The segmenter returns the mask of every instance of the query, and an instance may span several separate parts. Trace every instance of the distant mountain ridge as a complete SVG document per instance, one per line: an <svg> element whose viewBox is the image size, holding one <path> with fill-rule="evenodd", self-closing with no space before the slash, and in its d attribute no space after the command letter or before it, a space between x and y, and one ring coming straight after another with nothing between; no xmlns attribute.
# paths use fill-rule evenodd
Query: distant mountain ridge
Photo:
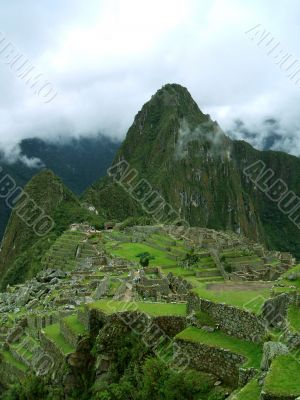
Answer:
<svg viewBox="0 0 300 400"><path fill-rule="evenodd" d="M107 137L102 135L92 137L72 138L63 142L52 143L36 138L24 139L20 144L21 156L25 156L30 159L37 158L41 160L41 166L37 168L30 168L20 161L10 164L0 158L0 164L6 173L13 177L17 184L23 187L41 168L49 168L62 179L66 186L76 194L79 195L90 185L95 181L106 174L107 169L111 163L120 144L120 143ZM0 239L1 239L8 221L10 211L3 200L0 200Z"/></svg>

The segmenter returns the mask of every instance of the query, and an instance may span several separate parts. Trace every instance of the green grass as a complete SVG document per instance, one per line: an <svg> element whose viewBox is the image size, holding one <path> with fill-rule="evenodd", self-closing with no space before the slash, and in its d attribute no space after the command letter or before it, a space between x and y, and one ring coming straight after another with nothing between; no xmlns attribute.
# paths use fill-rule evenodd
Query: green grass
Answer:
<svg viewBox="0 0 300 400"><path fill-rule="evenodd" d="M176 338L188 341L205 344L214 347L220 347L241 355L247 357L247 362L243 365L246 367L250 367L259 368L262 355L262 345L250 342L249 342L226 335L226 334L220 331L209 332L193 327L188 327L177 335Z"/></svg>
<svg viewBox="0 0 300 400"><path fill-rule="evenodd" d="M290 305L288 311L288 320L290 327L294 330L298 332L300 332L300 307L298 307L294 305Z"/></svg>
<svg viewBox="0 0 300 400"><path fill-rule="evenodd" d="M300 292L300 277L295 280L288 280L287 278L291 275L300 273L300 264L298 264L284 273L281 280L280 279L280 284L285 286L274 287L273 290L274 293L281 293L296 292Z"/></svg>
<svg viewBox="0 0 300 400"><path fill-rule="evenodd" d="M162 270L162 271L164 274L168 274L170 272L177 276L193 276L195 275L195 271L192 269L185 269L180 267L176 267L166 268L164 267Z"/></svg>
<svg viewBox="0 0 300 400"><path fill-rule="evenodd" d="M186 316L186 304L179 303L175 304L171 303L157 303L135 302L127 302L111 300L100 300L93 303L88 304L88 308L94 308L99 309L106 313L111 314L118 312L127 311L138 311L143 312L151 316Z"/></svg>
<svg viewBox="0 0 300 400"><path fill-rule="evenodd" d="M114 249L110 248L111 253L116 256L126 259L130 261L134 261L138 262L139 260L137 254L145 252L149 252L149 253L156 258L150 261L150 266L169 265L173 265L175 261L168 257L168 253L154 248L149 245L144 244L140 243L128 243L119 243L118 248Z"/></svg>
<svg viewBox="0 0 300 400"><path fill-rule="evenodd" d="M163 244L168 246L172 245L173 242L176 242L177 244L177 241L173 240L169 235L165 234L165 235L161 233L155 233L151 235L150 238L151 239L157 242L158 242L158 244L163 242Z"/></svg>
<svg viewBox="0 0 300 400"><path fill-rule="evenodd" d="M191 282L197 286L192 291L201 298L202 298L218 303L223 303L245 309L256 314L259 314L262 306L266 299L270 298L270 289L266 288L254 290L238 290L234 289L230 290L211 290L207 288L207 284L195 279Z"/></svg>
<svg viewBox="0 0 300 400"><path fill-rule="evenodd" d="M291 355L285 355L279 356L272 362L271 367L268 373L264 383L264 388L263 388L266 393L278 396L300 396L300 365L298 360L297 360Z"/></svg>
<svg viewBox="0 0 300 400"><path fill-rule="evenodd" d="M20 370L24 372L27 370L27 366L14 358L12 354L8 351L1 351L0 354L3 358L3 360L7 363L12 365Z"/></svg>
<svg viewBox="0 0 300 400"><path fill-rule="evenodd" d="M67 317L66 318L65 316L64 321L69 328L76 334L81 336L87 333L87 331L85 327L79 321L77 317L77 315L72 315Z"/></svg>
<svg viewBox="0 0 300 400"><path fill-rule="evenodd" d="M253 379L237 393L230 399L233 400L260 400L261 388L257 380L258 379Z"/></svg>
<svg viewBox="0 0 300 400"><path fill-rule="evenodd" d="M24 347L20 347L20 344L13 344L11 345L10 345L12 349L16 351L19 355L26 359L30 361L32 359L33 355L33 353Z"/></svg>
<svg viewBox="0 0 300 400"><path fill-rule="evenodd" d="M64 355L74 352L75 349L65 340L60 331L60 327L58 323L56 324L50 325L45 328L44 327L44 332L47 338L54 342Z"/></svg>

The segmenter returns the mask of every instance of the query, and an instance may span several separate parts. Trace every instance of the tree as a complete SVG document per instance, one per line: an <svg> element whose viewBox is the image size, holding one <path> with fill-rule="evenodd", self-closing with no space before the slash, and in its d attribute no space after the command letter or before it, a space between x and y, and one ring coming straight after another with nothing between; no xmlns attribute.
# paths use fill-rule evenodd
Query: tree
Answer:
<svg viewBox="0 0 300 400"><path fill-rule="evenodd" d="M151 259L152 260L156 257L152 256L149 252L148 252L139 253L139 254L135 256L140 258L139 263L140 261L140 264L143 268L148 266Z"/></svg>
<svg viewBox="0 0 300 400"><path fill-rule="evenodd" d="M194 248L191 248L188 253L187 252L185 256L182 260L182 263L184 267L191 267L197 264L200 260L200 258L198 254L195 254Z"/></svg>

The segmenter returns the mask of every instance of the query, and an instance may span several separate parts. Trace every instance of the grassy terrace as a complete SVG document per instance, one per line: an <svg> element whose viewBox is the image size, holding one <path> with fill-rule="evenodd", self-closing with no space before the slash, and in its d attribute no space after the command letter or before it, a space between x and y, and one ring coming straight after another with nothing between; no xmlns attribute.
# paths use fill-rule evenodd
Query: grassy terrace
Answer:
<svg viewBox="0 0 300 400"><path fill-rule="evenodd" d="M64 320L65 324L70 328L70 330L79 336L79 335L83 335L87 333L87 331L85 327L79 321L77 317L77 315L70 315L72 316L65 317Z"/></svg>
<svg viewBox="0 0 300 400"><path fill-rule="evenodd" d="M9 364L10 364L15 367L24 372L27 370L27 366L19 361L15 359L9 351L1 351L0 353L0 357L2 356L4 361Z"/></svg>
<svg viewBox="0 0 300 400"><path fill-rule="evenodd" d="M295 274L299 274L300 276L300 264L298 264L284 273L281 280L280 279L280 284L284 286L273 287L273 293L277 293L300 292L300 277L294 280L287 280L288 276Z"/></svg>
<svg viewBox="0 0 300 400"><path fill-rule="evenodd" d="M187 276L194 276L195 274L195 270L193 269L185 269L180 267L174 266L173 267L169 266L168 267L164 267L163 266L162 271L164 274L168 274L170 272L175 275L184 277Z"/></svg>
<svg viewBox="0 0 300 400"><path fill-rule="evenodd" d="M291 328L295 331L300 332L300 307L294 306L296 305L290 305L288 311L288 321Z"/></svg>
<svg viewBox="0 0 300 400"><path fill-rule="evenodd" d="M111 246L107 245L108 250L114 255L119 257L124 258L130 261L134 261L138 262L139 260L137 254L145 252L149 252L149 253L156 258L150 261L150 266L163 265L173 265L175 261L168 257L168 253L154 248L149 245L144 244L140 243L124 242L126 243L119 243L117 248L112 248Z"/></svg>
<svg viewBox="0 0 300 400"><path fill-rule="evenodd" d="M266 393L278 396L300 396L300 367L299 360L297 360L291 355L283 355L276 358L272 363L271 367L265 380L263 389Z"/></svg>
<svg viewBox="0 0 300 400"><path fill-rule="evenodd" d="M205 344L212 347L219 347L228 350L246 357L248 361L243 365L246 367L250 367L259 368L262 355L262 346L258 344L246 341L229 336L224 333L220 331L216 331L211 333L205 331L194 327L189 327L178 334L176 338L197 343Z"/></svg>
<svg viewBox="0 0 300 400"><path fill-rule="evenodd" d="M232 400L260 400L261 387L260 387L258 382L257 379L253 379L236 394L232 397Z"/></svg>
<svg viewBox="0 0 300 400"><path fill-rule="evenodd" d="M93 303L88 304L88 307L98 309L108 314L112 314L117 312L128 311L138 311L143 312L151 316L186 316L186 304L179 303L175 304L171 303L157 303L135 302L127 302L111 300L100 300Z"/></svg>
<svg viewBox="0 0 300 400"><path fill-rule="evenodd" d="M55 344L60 350L64 355L74 352L74 348L65 340L60 331L60 327L58 323L56 324L50 325L46 327L43 331L46 337L50 340L55 343Z"/></svg>
<svg viewBox="0 0 300 400"><path fill-rule="evenodd" d="M204 282L199 282L199 280L193 279L192 282L196 287L193 290L193 292L202 298L218 303L223 303L247 310L256 314L259 314L262 306L266 299L270 297L270 288L256 288L253 284L253 290L249 290L249 286L254 283L250 282L246 282L244 290L241 286L234 286L226 288L226 283L220 283L221 286L215 285L210 289L208 284Z"/></svg>

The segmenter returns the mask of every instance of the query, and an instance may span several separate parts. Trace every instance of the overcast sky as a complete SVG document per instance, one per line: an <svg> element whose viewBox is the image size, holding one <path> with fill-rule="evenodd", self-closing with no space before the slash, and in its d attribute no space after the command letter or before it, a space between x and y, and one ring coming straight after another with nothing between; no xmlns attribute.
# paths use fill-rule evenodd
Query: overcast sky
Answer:
<svg viewBox="0 0 300 400"><path fill-rule="evenodd" d="M100 131L115 137L123 137L137 112L153 93L165 83L176 82L187 87L203 112L210 114L225 131L235 127L234 137L245 137L235 120L240 118L247 128L259 134L250 139L258 147L262 145L262 140L266 133L265 119L276 118L276 133L281 138L279 147L294 154L300 154L300 88L290 81L263 47L259 47L245 32L260 23L281 44L282 48L296 59L300 58L300 3L296 0L259 1L249 0L181 0L105 0L1 0L0 17L0 30L15 47L30 60L59 93L52 101L45 104L4 62L0 60L0 146L10 149L22 138L34 136L52 138L95 134Z"/></svg>

